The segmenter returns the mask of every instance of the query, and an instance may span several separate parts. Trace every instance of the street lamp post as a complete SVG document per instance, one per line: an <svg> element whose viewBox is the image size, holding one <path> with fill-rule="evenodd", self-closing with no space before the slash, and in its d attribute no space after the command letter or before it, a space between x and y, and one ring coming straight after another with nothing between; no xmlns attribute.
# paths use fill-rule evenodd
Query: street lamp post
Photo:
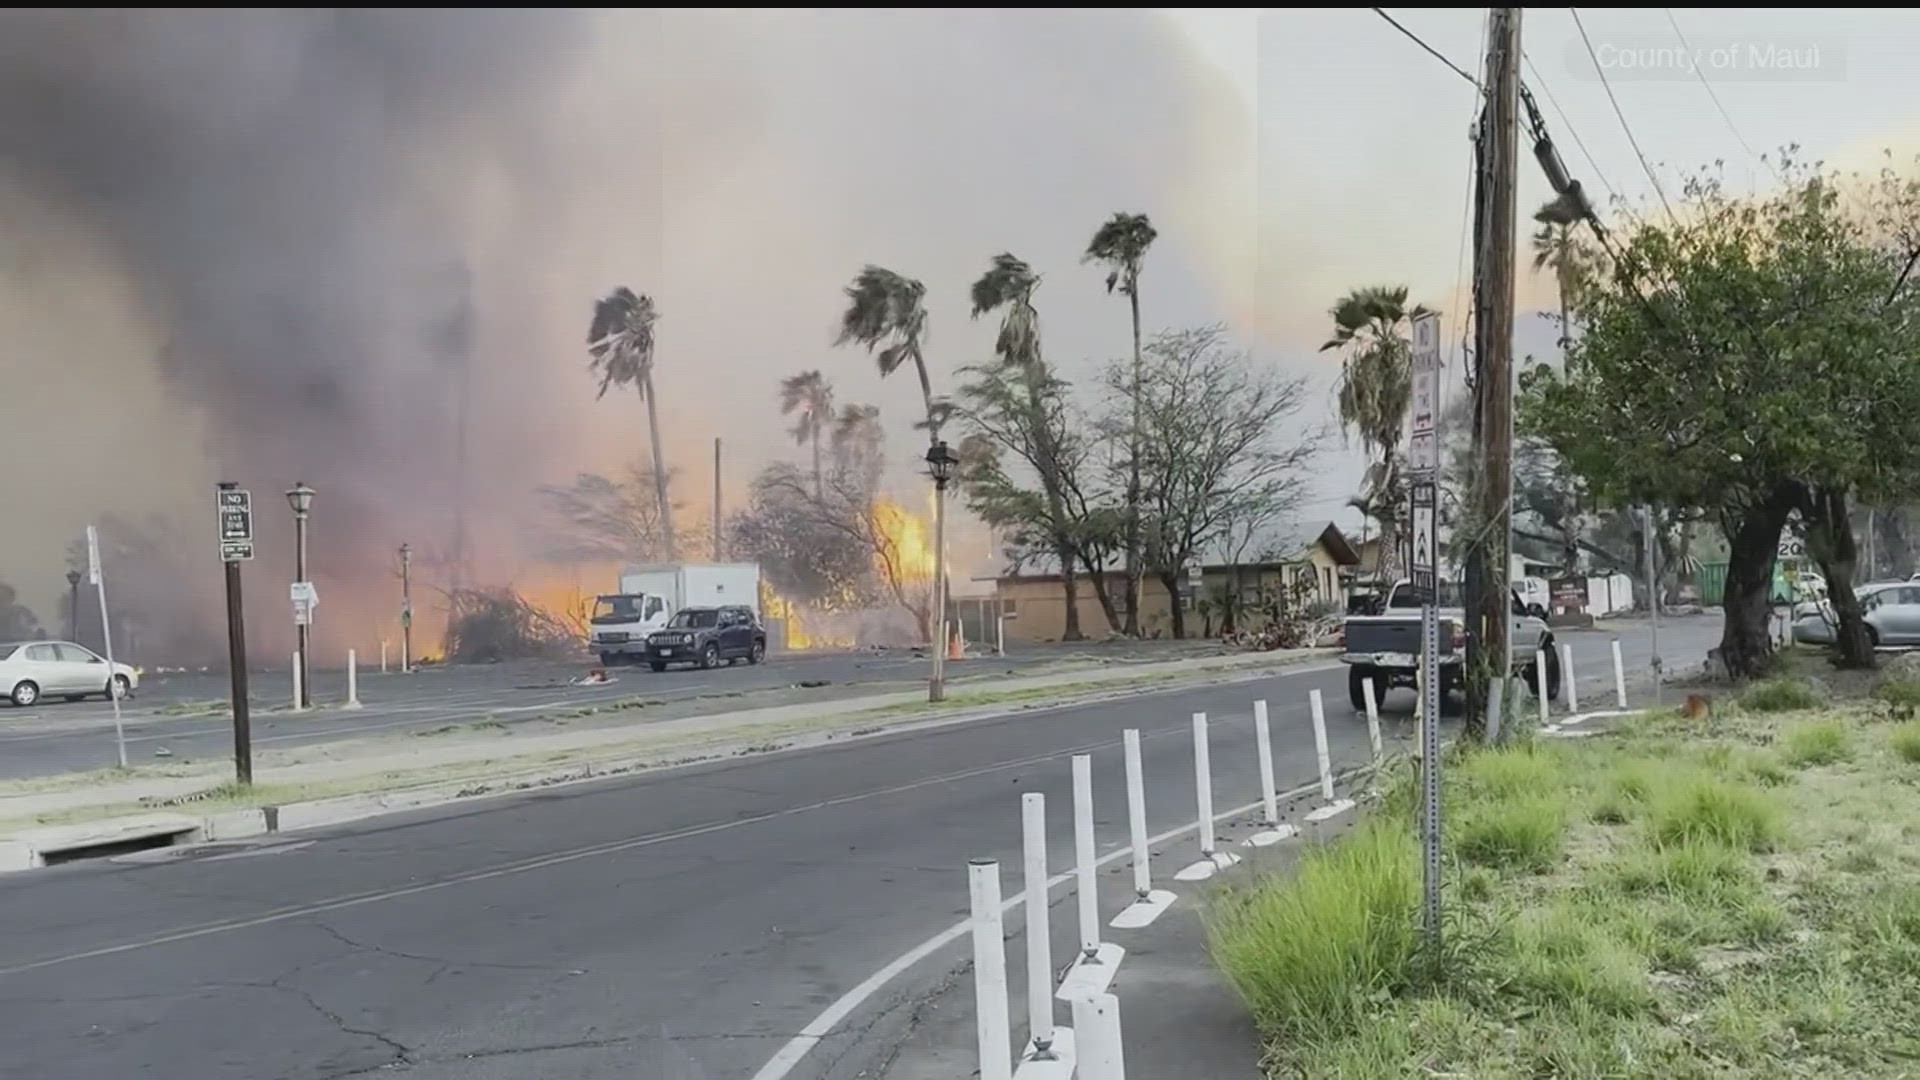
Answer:
<svg viewBox="0 0 1920 1080"><path fill-rule="evenodd" d="M929 685L929 702L939 702L944 699L945 657L947 643L946 618L945 492L959 462L944 441L936 440L930 447L925 459L936 488L934 550L935 558L934 609L931 675Z"/></svg>
<svg viewBox="0 0 1920 1080"><path fill-rule="evenodd" d="M76 569L70 569L65 576L70 588L70 594L68 628L68 639L76 644L79 640L77 620L78 604L78 585L83 575Z"/></svg>
<svg viewBox="0 0 1920 1080"><path fill-rule="evenodd" d="M303 483L298 483L285 493L295 516L296 529L295 562L295 583L304 585L307 581L307 528L314 491ZM299 606L297 625L300 698L298 704L301 709L311 709L310 638L311 605L303 600Z"/></svg>
<svg viewBox="0 0 1920 1080"><path fill-rule="evenodd" d="M403 602L401 614L402 636L402 648L401 669L403 674L411 674L411 666L412 652L411 647L412 615L410 585L410 545L404 542L399 549L402 582Z"/></svg>

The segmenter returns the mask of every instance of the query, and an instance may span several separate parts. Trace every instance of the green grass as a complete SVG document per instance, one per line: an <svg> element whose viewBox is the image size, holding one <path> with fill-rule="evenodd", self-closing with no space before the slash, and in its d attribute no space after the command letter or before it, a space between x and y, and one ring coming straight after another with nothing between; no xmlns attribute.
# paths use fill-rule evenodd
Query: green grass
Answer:
<svg viewBox="0 0 1920 1080"><path fill-rule="evenodd" d="M1681 1080L1914 1076L1920 1029L1911 1014L1920 983L1920 813L1912 764L1920 758L1920 725L1883 726L1884 705L1777 718L1759 710L1714 725L1656 716L1618 726L1611 737L1457 755L1446 778L1448 939L1443 969L1426 968L1416 943L1390 929L1412 924L1418 879L1406 791L1394 787L1353 838L1310 852L1302 877L1276 877L1214 906L1209 916L1214 952L1266 1036L1268 1077L1677 1078ZM1893 753L1864 752L1883 730Z"/></svg>
<svg viewBox="0 0 1920 1080"><path fill-rule="evenodd" d="M1753 684L1738 697L1739 706L1749 712L1768 713L1809 710L1824 704L1817 691L1807 682L1789 677L1780 677Z"/></svg>
<svg viewBox="0 0 1920 1080"><path fill-rule="evenodd" d="M1234 986L1269 1030L1326 1039L1363 1022L1372 1003L1406 985L1416 945L1415 917L1420 895L1421 874L1414 841L1398 823L1379 816L1361 825L1337 844L1308 851L1285 881L1227 898L1209 910L1207 929L1211 952Z"/></svg>
<svg viewBox="0 0 1920 1080"><path fill-rule="evenodd" d="M1454 832L1455 849L1462 859L1479 866L1540 871L1548 868L1560 858L1565 830L1564 807L1562 801L1546 794L1523 799L1501 800L1475 806L1464 813Z"/></svg>
<svg viewBox="0 0 1920 1080"><path fill-rule="evenodd" d="M1850 753L1850 728L1840 721L1828 719L1808 722L1787 729L1782 738L1783 755L1788 764L1802 768L1834 764L1847 758Z"/></svg>
<svg viewBox="0 0 1920 1080"><path fill-rule="evenodd" d="M1920 763L1920 721L1908 721L1893 728L1889 735L1889 744L1896 755L1905 762Z"/></svg>

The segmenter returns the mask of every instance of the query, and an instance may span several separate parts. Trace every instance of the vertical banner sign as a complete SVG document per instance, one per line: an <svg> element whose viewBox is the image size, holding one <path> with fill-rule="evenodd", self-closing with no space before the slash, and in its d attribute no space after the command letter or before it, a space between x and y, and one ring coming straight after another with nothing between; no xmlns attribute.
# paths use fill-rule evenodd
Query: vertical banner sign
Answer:
<svg viewBox="0 0 1920 1080"><path fill-rule="evenodd" d="M1424 862L1423 928L1429 947L1439 948L1441 931L1441 851L1439 718L1442 687L1438 661L1440 638L1437 601L1445 579L1438 560L1437 486L1439 478L1440 347L1438 314L1428 313L1416 319L1412 327L1412 400L1409 448L1412 542L1410 565L1411 585L1422 598L1420 673L1422 784L1422 838Z"/></svg>

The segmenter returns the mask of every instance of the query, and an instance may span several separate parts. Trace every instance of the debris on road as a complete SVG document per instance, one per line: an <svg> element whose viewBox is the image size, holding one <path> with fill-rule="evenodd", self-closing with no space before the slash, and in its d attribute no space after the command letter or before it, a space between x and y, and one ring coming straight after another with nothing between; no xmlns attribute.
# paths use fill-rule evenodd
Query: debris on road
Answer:
<svg viewBox="0 0 1920 1080"><path fill-rule="evenodd" d="M615 683L618 679L610 675L605 668L596 668L591 670L584 676L569 680L569 685L605 685Z"/></svg>
<svg viewBox="0 0 1920 1080"><path fill-rule="evenodd" d="M826 686L830 684L830 680L804 680L794 685L798 688L817 688Z"/></svg>
<svg viewBox="0 0 1920 1080"><path fill-rule="evenodd" d="M172 757L171 750L163 746L155 749L154 754L155 757Z"/></svg>

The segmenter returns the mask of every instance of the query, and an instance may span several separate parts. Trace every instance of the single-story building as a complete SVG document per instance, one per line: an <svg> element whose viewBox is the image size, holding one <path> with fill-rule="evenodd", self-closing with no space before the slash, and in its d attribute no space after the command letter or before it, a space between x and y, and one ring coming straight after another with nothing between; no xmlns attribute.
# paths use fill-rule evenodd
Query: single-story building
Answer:
<svg viewBox="0 0 1920 1080"><path fill-rule="evenodd" d="M1225 590L1235 590L1244 602L1250 602L1264 590L1298 589L1305 603L1345 610L1346 580L1360 557L1338 527L1330 523L1283 558L1236 564L1217 563L1200 566L1201 598L1210 604ZM995 578L995 598L1005 620L1004 633L1008 641L1057 641L1064 635L1066 619L1065 589L1060 574L1016 574ZM1172 601L1166 586L1156 575L1146 574L1142 581L1140 607L1141 632L1149 637L1172 635ZM1089 638L1103 638L1118 631L1109 625L1092 580L1084 574L1076 575L1078 613L1081 632ZM1190 592L1190 577L1182 577L1177 586L1186 605L1186 631L1189 637L1200 637L1211 621L1213 633L1220 630L1218 615L1209 619L1195 608ZM1110 569L1103 577L1117 615L1124 617L1124 572Z"/></svg>

